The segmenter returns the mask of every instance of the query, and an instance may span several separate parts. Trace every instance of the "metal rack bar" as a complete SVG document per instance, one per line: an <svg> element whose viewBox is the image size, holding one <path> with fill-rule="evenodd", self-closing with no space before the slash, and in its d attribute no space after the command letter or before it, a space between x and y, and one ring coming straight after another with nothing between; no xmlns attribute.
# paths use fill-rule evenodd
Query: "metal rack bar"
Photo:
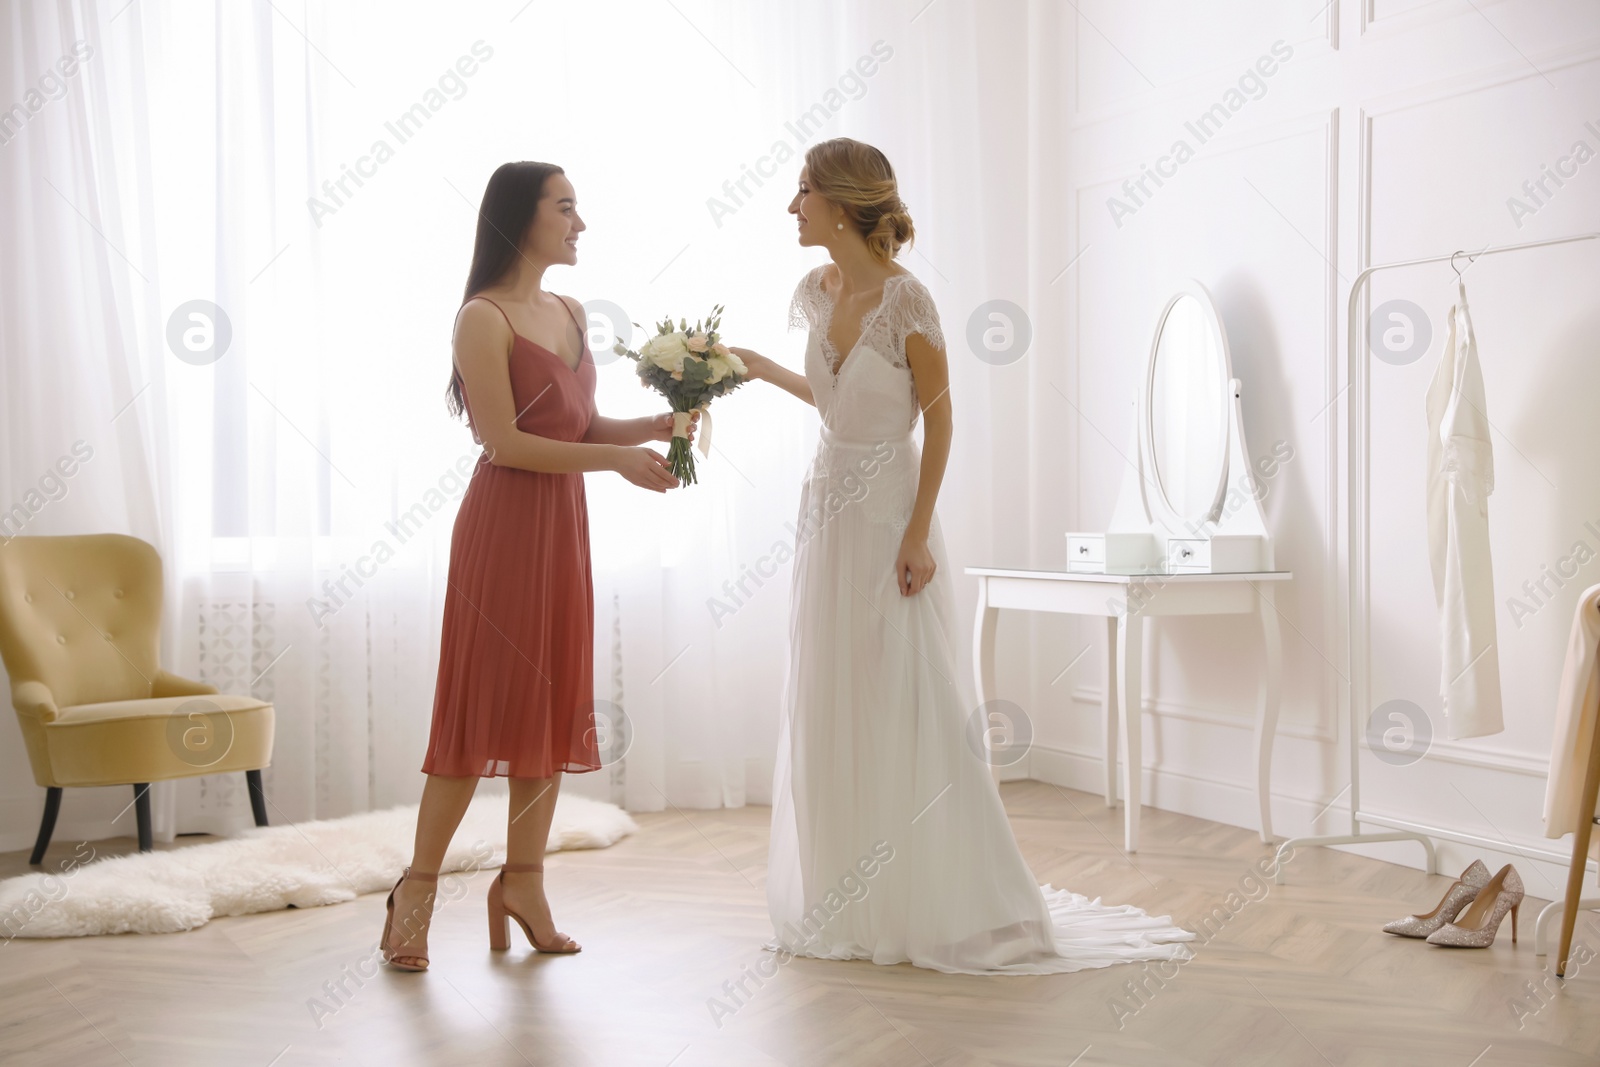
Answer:
<svg viewBox="0 0 1600 1067"><path fill-rule="evenodd" d="M1300 846L1359 844L1414 840L1424 847L1426 873L1436 873L1437 864L1433 838L1460 839L1460 833L1419 823L1381 833L1362 832L1363 821L1392 827L1398 820L1362 812L1360 800L1361 721L1356 709L1370 705L1370 682L1367 659L1370 634L1368 533L1370 481L1370 362L1365 356L1367 331L1358 327L1358 315L1369 278L1377 272L1454 260L1455 256L1466 255L1470 262L1487 255L1600 239L1600 232L1491 247L1475 252L1465 251L1374 265L1361 271L1352 284L1347 303L1347 479L1347 531L1349 550L1349 607L1346 633L1351 670L1343 709L1347 723L1349 753L1350 833L1289 838L1279 848L1275 882L1283 883L1285 852ZM1520 849L1506 842L1512 852Z"/></svg>

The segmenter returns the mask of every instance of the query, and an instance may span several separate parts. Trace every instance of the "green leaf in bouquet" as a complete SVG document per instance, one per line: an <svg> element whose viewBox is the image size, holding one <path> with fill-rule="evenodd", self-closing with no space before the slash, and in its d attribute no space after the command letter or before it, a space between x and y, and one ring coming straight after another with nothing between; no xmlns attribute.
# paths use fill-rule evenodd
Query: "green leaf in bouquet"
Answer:
<svg viewBox="0 0 1600 1067"><path fill-rule="evenodd" d="M704 360L693 356L685 358L683 366L683 382L690 383L701 385L708 383L711 375L710 365Z"/></svg>

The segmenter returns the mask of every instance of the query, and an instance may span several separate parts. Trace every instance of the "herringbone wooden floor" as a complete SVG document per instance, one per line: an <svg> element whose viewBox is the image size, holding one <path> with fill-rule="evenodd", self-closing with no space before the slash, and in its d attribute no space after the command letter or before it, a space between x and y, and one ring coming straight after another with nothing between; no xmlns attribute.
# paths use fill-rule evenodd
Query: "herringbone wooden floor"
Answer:
<svg viewBox="0 0 1600 1067"><path fill-rule="evenodd" d="M1205 923L1195 959L1162 972L1140 964L1040 978L950 976L903 966L794 960L768 979L752 980L768 929L763 890L768 809L640 815L642 832L607 850L552 855L548 878L557 921L586 946L578 957L535 956L519 941L508 955L487 951L483 898L490 874L474 875L469 896L441 908L433 925L431 971L407 975L373 967L384 897L375 893L348 905L216 920L188 934L29 941L0 945L0 1062L10 1065L293 1067L298 1064L735 1066L1174 1065L1557 1067L1600 1064L1600 960L1561 985L1532 952L1533 897L1522 908L1524 939L1513 947L1508 926L1490 951L1445 950L1381 934L1382 921L1433 906L1449 880L1328 850L1304 849L1292 859L1284 887L1253 879L1253 865L1271 854L1249 831L1147 808L1141 850L1131 861L1116 849L1121 820L1095 797L1029 781L1001 787L1013 824L1038 880L1169 914L1191 929ZM1591 913L1580 919L1579 941L1600 947L1600 931ZM0 855L0 876L26 870L24 853ZM711 998L735 1010L714 1020ZM746 990L731 999L724 982Z"/></svg>

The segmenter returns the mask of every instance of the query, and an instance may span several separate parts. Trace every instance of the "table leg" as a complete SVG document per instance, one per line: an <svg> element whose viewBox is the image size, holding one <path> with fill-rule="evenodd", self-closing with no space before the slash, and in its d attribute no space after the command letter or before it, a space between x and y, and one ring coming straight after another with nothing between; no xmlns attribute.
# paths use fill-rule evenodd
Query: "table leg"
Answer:
<svg viewBox="0 0 1600 1067"><path fill-rule="evenodd" d="M1142 643L1142 617L1126 610L1117 620L1117 663L1118 704L1121 720L1121 751L1123 766L1123 797L1125 808L1125 850L1130 854L1137 850L1140 810L1142 804L1141 669Z"/></svg>
<svg viewBox="0 0 1600 1067"><path fill-rule="evenodd" d="M974 667L974 682L979 709L983 707L993 696L995 685L995 631L999 610L988 603L988 576L978 576L977 604L973 643ZM991 758L989 762L991 777L998 783L1000 779L1000 769ZM986 754L990 751L986 717L984 734Z"/></svg>
<svg viewBox="0 0 1600 1067"><path fill-rule="evenodd" d="M1265 659L1265 669L1255 730L1257 769L1257 796L1260 815L1260 836L1263 843L1273 843L1271 819L1271 768L1275 735L1279 716L1281 697L1281 639L1279 622L1271 582L1253 586L1259 597L1258 610L1262 630Z"/></svg>
<svg viewBox="0 0 1600 1067"><path fill-rule="evenodd" d="M1118 667L1117 646L1118 623L1116 617L1106 616L1106 649L1102 706L1104 725L1104 745L1105 803L1108 808L1115 808L1117 801L1118 745L1118 700L1117 671Z"/></svg>

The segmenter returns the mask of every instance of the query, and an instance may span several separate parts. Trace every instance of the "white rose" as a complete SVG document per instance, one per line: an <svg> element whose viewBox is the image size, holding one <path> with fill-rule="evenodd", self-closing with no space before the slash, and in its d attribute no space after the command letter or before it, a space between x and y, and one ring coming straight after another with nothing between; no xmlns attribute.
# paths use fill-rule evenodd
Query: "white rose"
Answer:
<svg viewBox="0 0 1600 1067"><path fill-rule="evenodd" d="M727 363L734 374L742 378L748 376L748 368L737 354L728 350L720 354Z"/></svg>
<svg viewBox="0 0 1600 1067"><path fill-rule="evenodd" d="M681 374L684 359L689 352L684 334L678 332L656 335L648 341L641 351L641 355L646 362L675 374Z"/></svg>

